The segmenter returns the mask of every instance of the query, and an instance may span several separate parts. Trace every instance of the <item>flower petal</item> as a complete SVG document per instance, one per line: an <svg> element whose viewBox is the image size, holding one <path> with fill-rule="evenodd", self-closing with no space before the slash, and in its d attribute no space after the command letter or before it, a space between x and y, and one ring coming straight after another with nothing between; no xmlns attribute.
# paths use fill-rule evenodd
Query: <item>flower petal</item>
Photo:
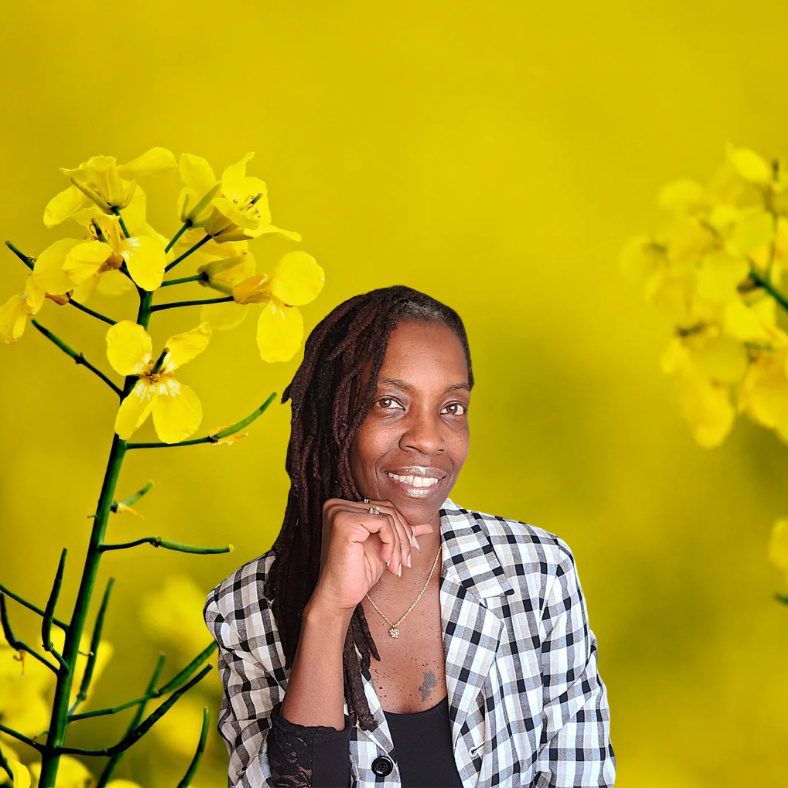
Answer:
<svg viewBox="0 0 788 788"><path fill-rule="evenodd" d="M158 239L145 236L133 236L123 240L120 246L120 253L125 260L132 279L142 288L148 291L152 291L158 288L162 284L166 262L166 255L164 251L164 245Z"/></svg>
<svg viewBox="0 0 788 788"><path fill-rule="evenodd" d="M245 188L247 178L246 173L246 164L256 154L253 152L247 152L239 161L225 168L222 175L222 192L225 196L230 197L242 198L250 194ZM265 198L265 191L263 191L263 198Z"/></svg>
<svg viewBox="0 0 788 788"><path fill-rule="evenodd" d="M300 347L303 335L303 318L299 310L294 307L285 307L277 298L272 298L270 302L263 308L258 319L256 338L259 351L262 359L267 362L288 361L293 357Z"/></svg>
<svg viewBox="0 0 788 788"><path fill-rule="evenodd" d="M171 372L196 357L205 349L212 334L211 324L203 321L198 327L170 337L165 344L168 351L160 370L165 373Z"/></svg>
<svg viewBox="0 0 788 788"><path fill-rule="evenodd" d="M284 255L279 261L275 269L271 286L271 292L286 304L299 306L309 303L316 298L324 286L325 276L323 269L312 256L302 251L293 251Z"/></svg>
<svg viewBox="0 0 788 788"><path fill-rule="evenodd" d="M0 339L7 344L11 344L17 341L23 334L26 326L29 313L27 309L25 297L21 294L13 294L0 308Z"/></svg>
<svg viewBox="0 0 788 788"><path fill-rule="evenodd" d="M117 166L117 170L122 177L133 178L153 174L164 170L176 168L177 164L174 154L166 148L160 147L153 147L147 151L131 161Z"/></svg>
<svg viewBox="0 0 788 788"><path fill-rule="evenodd" d="M157 434L163 443L175 443L191 436L197 429L202 419L202 406L197 396L190 387L171 377L158 383L158 392L153 405L153 420Z"/></svg>
<svg viewBox="0 0 788 788"><path fill-rule="evenodd" d="M103 295L114 297L120 296L130 292L136 292L136 288L129 278L116 269L104 272L100 276L93 279L97 290ZM77 298L75 293L74 298Z"/></svg>
<svg viewBox="0 0 788 788"><path fill-rule="evenodd" d="M186 187L196 193L198 200L215 186L217 180L211 167L207 160L199 156L183 152L180 157L180 176Z"/></svg>
<svg viewBox="0 0 788 788"><path fill-rule="evenodd" d="M49 201L45 208L43 219L45 226L49 228L53 227L61 223L67 218L93 204L79 189L72 185L59 193Z"/></svg>
<svg viewBox="0 0 788 788"><path fill-rule="evenodd" d="M54 242L39 254L34 264L32 276L37 286L49 293L56 294L63 294L73 289L74 283L65 270L65 263L74 248L85 245L77 239L65 238Z"/></svg>
<svg viewBox="0 0 788 788"><path fill-rule="evenodd" d="M89 278L98 274L99 270L113 254L113 250L109 244L97 240L78 244L72 248L66 256L63 266L63 270L69 278L72 284L79 284Z"/></svg>
<svg viewBox="0 0 788 788"><path fill-rule="evenodd" d="M152 384L145 378L141 378L136 383L129 395L122 401L115 420L114 429L121 439L126 440L142 425L149 415L157 397L154 390L158 384Z"/></svg>
<svg viewBox="0 0 788 788"><path fill-rule="evenodd" d="M113 368L122 375L143 374L148 368L152 361L152 339L142 326L130 320L123 320L110 327L106 334L107 350L108 359Z"/></svg>

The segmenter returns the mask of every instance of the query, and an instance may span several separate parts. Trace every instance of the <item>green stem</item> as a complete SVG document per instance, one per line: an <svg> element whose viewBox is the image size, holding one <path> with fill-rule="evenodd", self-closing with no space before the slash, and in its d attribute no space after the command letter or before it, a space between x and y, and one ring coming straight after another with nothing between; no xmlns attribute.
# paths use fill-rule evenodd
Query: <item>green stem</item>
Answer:
<svg viewBox="0 0 788 788"><path fill-rule="evenodd" d="M234 296L227 296L215 298L165 303L152 306L151 311L157 311L179 307L217 303L232 301L234 300Z"/></svg>
<svg viewBox="0 0 788 788"><path fill-rule="evenodd" d="M81 364L85 366L89 369L108 385L118 396L122 395L121 389L114 383L109 378L86 359L83 353L78 353L71 348L61 340L52 332L39 323L35 318L31 318L32 324L46 337L50 340L68 355L72 357L77 365Z"/></svg>
<svg viewBox="0 0 788 788"><path fill-rule="evenodd" d="M172 679L158 689L153 689L164 660L162 655L152 678L144 695L138 698L119 704L115 706L97 710L93 710L72 715L72 721L99 716L103 716L120 712L135 705L140 704L144 707L149 699L158 698L175 689L188 679L197 668L209 657L218 646L214 640L206 648ZM140 720L143 712L138 709L137 720L129 727L130 731Z"/></svg>
<svg viewBox="0 0 788 788"><path fill-rule="evenodd" d="M145 695L141 701L134 701L135 703L140 702L139 706L126 730L126 734L130 733L141 721L145 711L146 706L165 661L164 655L159 655L152 675L147 687ZM104 788L107 784L113 773L123 753L116 753L110 757L103 770L99 778L96 788Z"/></svg>
<svg viewBox="0 0 788 788"><path fill-rule="evenodd" d="M192 221L187 219L181 227L168 243L165 248L165 253L170 251L170 250L175 244L184 232L192 226Z"/></svg>
<svg viewBox="0 0 788 788"><path fill-rule="evenodd" d="M120 753L127 749L143 736L175 703L186 692L212 670L213 666L209 664L196 676L185 685L174 692L153 712L141 723L132 730L118 743L109 747L97 750L90 750L86 749L60 746L57 754L74 754L92 756L105 756Z"/></svg>
<svg viewBox="0 0 788 788"><path fill-rule="evenodd" d="M108 317L72 299L69 299L68 303L80 310L110 325L115 325L117 321L115 321Z"/></svg>
<svg viewBox="0 0 788 788"><path fill-rule="evenodd" d="M16 739L41 752L44 751L45 746L34 741L28 737L0 723L0 731L6 733ZM42 788L47 784L40 782Z"/></svg>
<svg viewBox="0 0 788 788"><path fill-rule="evenodd" d="M751 267L749 274L752 279L761 287L765 289L787 312L788 310L788 297L787 297L776 290L769 280L763 277L756 271L754 267Z"/></svg>
<svg viewBox="0 0 788 788"><path fill-rule="evenodd" d="M100 547L102 551L116 550L125 549L144 544L150 544L156 547L163 547L175 551L198 554L213 554L231 552L233 549L233 545L216 548L200 547L166 540L161 537L151 536L124 543L109 544L105 544Z"/></svg>
<svg viewBox="0 0 788 788"><path fill-rule="evenodd" d="M14 636L10 623L5 602L5 594L0 592L0 620L5 638L11 648L20 651L28 653L56 674L58 671L58 667L48 661L25 643Z"/></svg>
<svg viewBox="0 0 788 788"><path fill-rule="evenodd" d="M30 269L33 270L35 261L35 259L25 254L18 249L12 242L7 240L5 243L8 248Z"/></svg>
<svg viewBox="0 0 788 788"><path fill-rule="evenodd" d="M207 281L209 277L204 272L195 275L174 279L167 280L162 282L161 287L168 286L196 281Z"/></svg>
<svg viewBox="0 0 788 788"><path fill-rule="evenodd" d="M210 716L207 707L203 707L203 717L199 742L194 756L183 779L179 782L177 788L188 788L200 762L205 747L210 720Z"/></svg>
<svg viewBox="0 0 788 788"><path fill-rule="evenodd" d="M130 238L130 234L126 226L120 210L117 206L113 206L112 211L117 217L122 230L126 238Z"/></svg>
<svg viewBox="0 0 788 788"><path fill-rule="evenodd" d="M196 243L177 258L165 267L165 272L170 270L197 250L212 238L212 235L206 233L206 236Z"/></svg>
<svg viewBox="0 0 788 788"><path fill-rule="evenodd" d="M0 591L16 601L25 607L43 617L46 612L10 590L4 585L0 584ZM52 618L52 622L66 632L69 625L53 616Z"/></svg>
<svg viewBox="0 0 788 788"><path fill-rule="evenodd" d="M127 449L156 448L163 448L202 444L203 443L217 443L224 438L229 436L239 431L259 417L267 408L276 396L277 392L274 391L260 407L256 409L242 420L222 430L203 437L169 444L160 442L132 443L127 443Z"/></svg>

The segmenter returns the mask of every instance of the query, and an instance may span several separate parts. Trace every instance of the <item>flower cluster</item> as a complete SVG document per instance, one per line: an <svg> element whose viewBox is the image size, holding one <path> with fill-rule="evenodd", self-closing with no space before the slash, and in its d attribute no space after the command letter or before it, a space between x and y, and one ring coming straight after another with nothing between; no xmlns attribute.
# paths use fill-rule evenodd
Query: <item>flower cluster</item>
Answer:
<svg viewBox="0 0 788 788"><path fill-rule="evenodd" d="M80 228L79 237L58 238L33 259L12 248L31 268L22 289L0 306L0 336L7 345L19 341L31 316L38 314L47 298L61 307L70 303L101 317L84 305L96 289L103 296L117 296L136 289L145 303L136 322L105 320L112 325L106 336L109 363L119 374L138 378L117 413L115 428L120 437L127 440L151 414L159 438L167 444L184 440L196 430L203 416L200 401L191 389L174 378L171 372L204 350L213 330L228 330L240 325L250 309L258 309L256 341L260 356L265 362L288 361L298 352L305 332L300 307L313 301L324 287L324 272L312 256L302 251L287 251L268 271L258 271L249 243L257 237L275 235L297 242L301 235L272 225L265 182L245 173L253 153L248 153L217 177L207 160L185 152L177 162L172 152L156 146L126 164L119 164L113 156L94 156L74 169L60 168L72 184L51 199L44 210L44 224L51 229L70 219ZM178 168L183 185L177 202L181 227L169 242L146 219L146 196L138 182L141 177ZM149 316L158 309L200 305L199 326L168 339L159 358L152 357L153 342L146 329ZM216 292L220 298L152 304L152 294L168 286L191 282ZM177 279L165 279L167 272L191 256L197 273Z"/></svg>
<svg viewBox="0 0 788 788"><path fill-rule="evenodd" d="M629 280L641 286L646 300L668 316L676 328L661 357L662 371L675 377L681 412L697 442L706 448L720 445L729 434L737 413L744 413L788 442L788 333L778 324L788 309L788 301L781 291L788 252L788 179L777 161L770 165L754 151L728 145L726 161L706 186L686 178L666 185L659 195L659 205L668 213L668 222L657 234L632 237L621 253L620 270Z"/></svg>

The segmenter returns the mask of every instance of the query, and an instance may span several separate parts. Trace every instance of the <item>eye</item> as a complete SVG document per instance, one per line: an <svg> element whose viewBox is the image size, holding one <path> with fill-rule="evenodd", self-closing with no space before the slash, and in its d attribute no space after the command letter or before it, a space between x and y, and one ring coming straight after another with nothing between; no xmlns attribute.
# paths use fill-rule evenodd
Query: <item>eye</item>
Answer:
<svg viewBox="0 0 788 788"><path fill-rule="evenodd" d="M461 414L456 412L451 415L466 415L468 411L468 407L464 404L459 402L454 402L456 403L451 403L446 406L447 408L458 407L463 409Z"/></svg>
<svg viewBox="0 0 788 788"><path fill-rule="evenodd" d="M377 403L386 402L396 402L398 401L391 397L384 397L377 400ZM383 410L389 410L391 409L387 407L383 407Z"/></svg>

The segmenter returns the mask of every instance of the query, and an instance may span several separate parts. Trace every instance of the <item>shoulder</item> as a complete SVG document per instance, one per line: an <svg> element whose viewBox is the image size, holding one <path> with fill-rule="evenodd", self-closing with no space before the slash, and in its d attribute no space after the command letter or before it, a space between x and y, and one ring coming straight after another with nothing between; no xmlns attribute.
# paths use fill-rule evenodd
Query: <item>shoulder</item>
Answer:
<svg viewBox="0 0 788 788"><path fill-rule="evenodd" d="M266 577L275 556L271 550L243 564L212 588L207 594L203 610L204 620L217 642L226 649L233 649L251 653L266 663L270 663L272 651L275 656L274 662L281 662L281 646L273 613L269 601L263 596Z"/></svg>
<svg viewBox="0 0 788 788"><path fill-rule="evenodd" d="M448 512L449 518L459 515L482 530L494 549L502 566L512 568L537 565L543 573L549 575L560 574L575 563L573 553L568 543L556 533L534 524L509 517L455 505L457 510Z"/></svg>

